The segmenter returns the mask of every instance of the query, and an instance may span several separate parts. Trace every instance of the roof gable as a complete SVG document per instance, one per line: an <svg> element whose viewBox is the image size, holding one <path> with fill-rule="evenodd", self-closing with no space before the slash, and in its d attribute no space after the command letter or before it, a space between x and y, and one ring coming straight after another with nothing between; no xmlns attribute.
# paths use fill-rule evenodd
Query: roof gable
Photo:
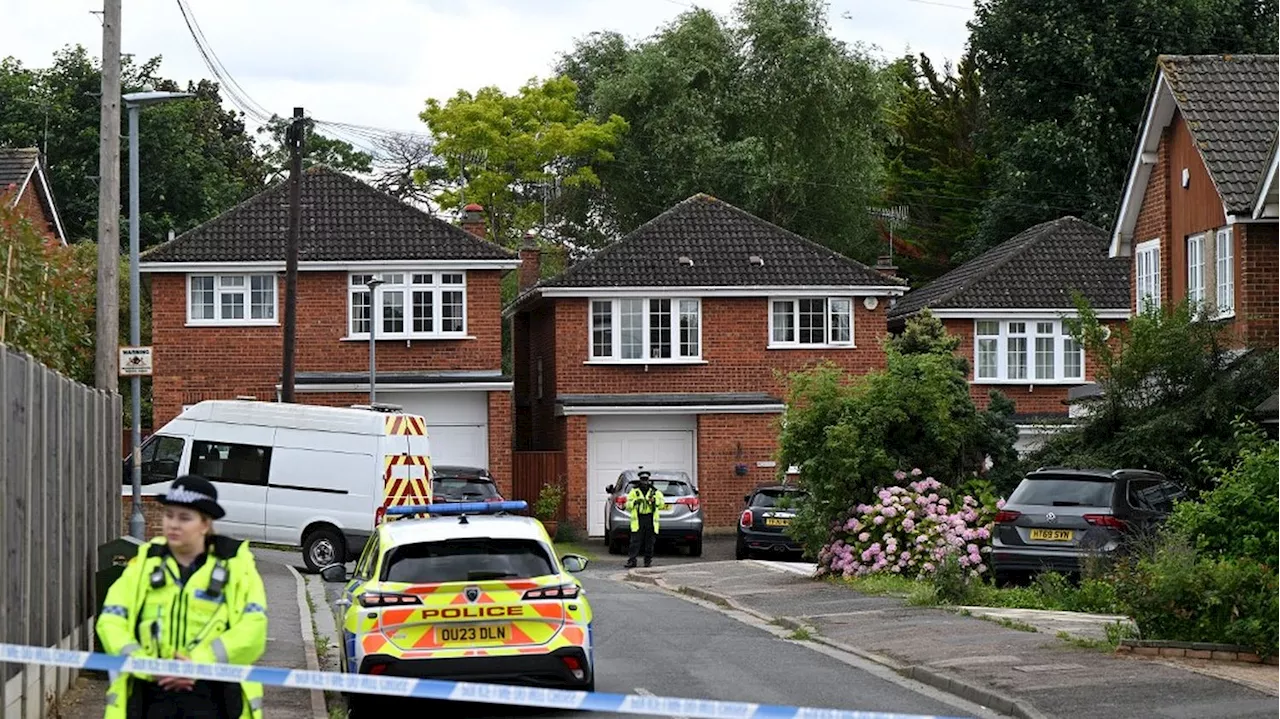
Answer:
<svg viewBox="0 0 1280 719"><path fill-rule="evenodd" d="M1079 290L1095 309L1129 309L1130 266L1127 260L1109 258L1106 230L1072 216L1065 217L1036 225L954 269L926 286L912 291L902 298L888 314L891 321L905 319L924 308L939 309L1019 310L1032 309L1073 310L1072 292Z"/></svg>
<svg viewBox="0 0 1280 719"><path fill-rule="evenodd" d="M817 286L844 287L904 288L905 283L711 196L699 193L670 208L590 258L539 284L537 288L629 288L650 287L751 288Z"/></svg>
<svg viewBox="0 0 1280 719"><path fill-rule="evenodd" d="M319 165L303 172L301 192L302 217L299 240L299 262L349 262L431 260L512 260L516 253L484 240L340 172ZM285 262L288 221L288 182L279 183L178 237L146 252L142 259L148 263L220 263Z"/></svg>
<svg viewBox="0 0 1280 719"><path fill-rule="evenodd" d="M17 188L12 199L11 206L15 206L34 183L38 186L38 201L47 214L60 243L66 246L67 238L56 205L40 152L37 148L0 148L0 195L10 186Z"/></svg>
<svg viewBox="0 0 1280 719"><path fill-rule="evenodd" d="M1182 116L1228 215L1253 215L1260 185L1268 172L1278 128L1276 108L1280 100L1280 55L1215 55L1165 56L1158 58L1156 72L1113 233L1110 252L1117 256L1127 256L1131 252L1130 242L1164 128L1171 122L1176 109Z"/></svg>

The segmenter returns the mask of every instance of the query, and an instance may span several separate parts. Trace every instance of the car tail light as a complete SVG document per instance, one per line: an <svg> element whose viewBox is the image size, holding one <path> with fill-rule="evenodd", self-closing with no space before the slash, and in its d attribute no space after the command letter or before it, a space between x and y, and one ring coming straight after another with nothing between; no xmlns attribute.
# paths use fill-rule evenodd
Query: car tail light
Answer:
<svg viewBox="0 0 1280 719"><path fill-rule="evenodd" d="M358 596L358 600L363 607L383 607L421 604L421 598L415 595L394 593L372 592L365 592Z"/></svg>
<svg viewBox="0 0 1280 719"><path fill-rule="evenodd" d="M386 513L386 506L379 506L375 513L375 527L380 525L384 520Z"/></svg>
<svg viewBox="0 0 1280 719"><path fill-rule="evenodd" d="M580 680L585 678L585 672L579 659L574 656L562 656L561 659L568 670L573 674L575 678Z"/></svg>
<svg viewBox="0 0 1280 719"><path fill-rule="evenodd" d="M683 497L675 501L676 504L686 505L692 513L698 510L700 506L700 500L696 497Z"/></svg>
<svg viewBox="0 0 1280 719"><path fill-rule="evenodd" d="M626 498L625 496L619 496L615 498L615 505L619 508L625 508Z"/></svg>
<svg viewBox="0 0 1280 719"><path fill-rule="evenodd" d="M999 510L994 517L994 523L1000 524L1011 523L1015 521L1021 516L1020 512L1012 510Z"/></svg>
<svg viewBox="0 0 1280 719"><path fill-rule="evenodd" d="M579 595L580 588L575 584L569 583L569 584L533 589L526 591L523 596L523 600L552 599L576 599Z"/></svg>
<svg viewBox="0 0 1280 719"><path fill-rule="evenodd" d="M1104 514L1085 514L1082 518L1091 525L1123 530L1127 524L1122 520L1112 515Z"/></svg>
<svg viewBox="0 0 1280 719"><path fill-rule="evenodd" d="M740 519L740 525L743 527L748 527L752 526L753 522L753 515L752 511L748 509L743 512Z"/></svg>
<svg viewBox="0 0 1280 719"><path fill-rule="evenodd" d="M384 673L387 667L387 664L374 664L369 667L368 673L374 675L380 675Z"/></svg>

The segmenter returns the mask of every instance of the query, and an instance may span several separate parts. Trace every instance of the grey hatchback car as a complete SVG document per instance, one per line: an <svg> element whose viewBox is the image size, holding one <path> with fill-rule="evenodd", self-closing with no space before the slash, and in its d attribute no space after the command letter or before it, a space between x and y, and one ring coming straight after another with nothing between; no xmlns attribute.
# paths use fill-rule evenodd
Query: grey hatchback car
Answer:
<svg viewBox="0 0 1280 719"><path fill-rule="evenodd" d="M1041 468L1026 475L996 516L992 539L991 566L998 584L1020 575L1040 571L1079 572L1083 558L1091 554L1109 554L1120 548L1126 535L1155 526L1171 512L1175 501L1184 495L1183 488L1156 472L1131 469L1107 470Z"/></svg>
<svg viewBox="0 0 1280 719"><path fill-rule="evenodd" d="M693 484L688 474L682 471L651 471L650 476L654 488L663 494L668 509L659 513L659 528L657 543L687 547L690 556L697 557L702 555L703 514L697 488ZM610 553L619 554L626 552L630 539L630 514L625 508L625 498L638 481L637 469L622 471L616 483L605 488L609 495L605 509L605 537Z"/></svg>

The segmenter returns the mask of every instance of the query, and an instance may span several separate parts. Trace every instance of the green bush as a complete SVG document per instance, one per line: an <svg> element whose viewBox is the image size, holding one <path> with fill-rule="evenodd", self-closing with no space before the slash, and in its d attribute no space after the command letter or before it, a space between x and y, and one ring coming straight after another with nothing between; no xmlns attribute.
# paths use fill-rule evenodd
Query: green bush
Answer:
<svg viewBox="0 0 1280 719"><path fill-rule="evenodd" d="M1278 586L1275 570L1249 558L1203 558L1177 532L1168 532L1165 543L1148 556L1136 558L1117 567L1115 576L1117 597L1135 621L1143 638L1226 643L1249 647L1260 655L1275 656L1280 640Z"/></svg>
<svg viewBox="0 0 1280 719"><path fill-rule="evenodd" d="M1280 446L1273 442L1266 442L1261 448L1246 451L1236 466L1222 476L1215 487L1201 496L1201 501L1180 503L1169 521L1169 526L1182 535L1203 555L1231 559L1247 558L1273 568L1280 549L1276 519L1280 514L1280 487L1277 483L1277 467L1280 462Z"/></svg>

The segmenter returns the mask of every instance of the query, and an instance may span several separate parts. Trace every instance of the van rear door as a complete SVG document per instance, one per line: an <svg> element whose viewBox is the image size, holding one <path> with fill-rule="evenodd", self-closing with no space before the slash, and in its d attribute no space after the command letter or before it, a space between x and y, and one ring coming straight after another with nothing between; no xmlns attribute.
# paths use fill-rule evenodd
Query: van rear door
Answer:
<svg viewBox="0 0 1280 719"><path fill-rule="evenodd" d="M429 466L430 458L429 444L426 432L425 420L421 416L396 414L386 416L386 435L382 444L384 448L384 469L381 507L422 505L430 502L431 483Z"/></svg>

